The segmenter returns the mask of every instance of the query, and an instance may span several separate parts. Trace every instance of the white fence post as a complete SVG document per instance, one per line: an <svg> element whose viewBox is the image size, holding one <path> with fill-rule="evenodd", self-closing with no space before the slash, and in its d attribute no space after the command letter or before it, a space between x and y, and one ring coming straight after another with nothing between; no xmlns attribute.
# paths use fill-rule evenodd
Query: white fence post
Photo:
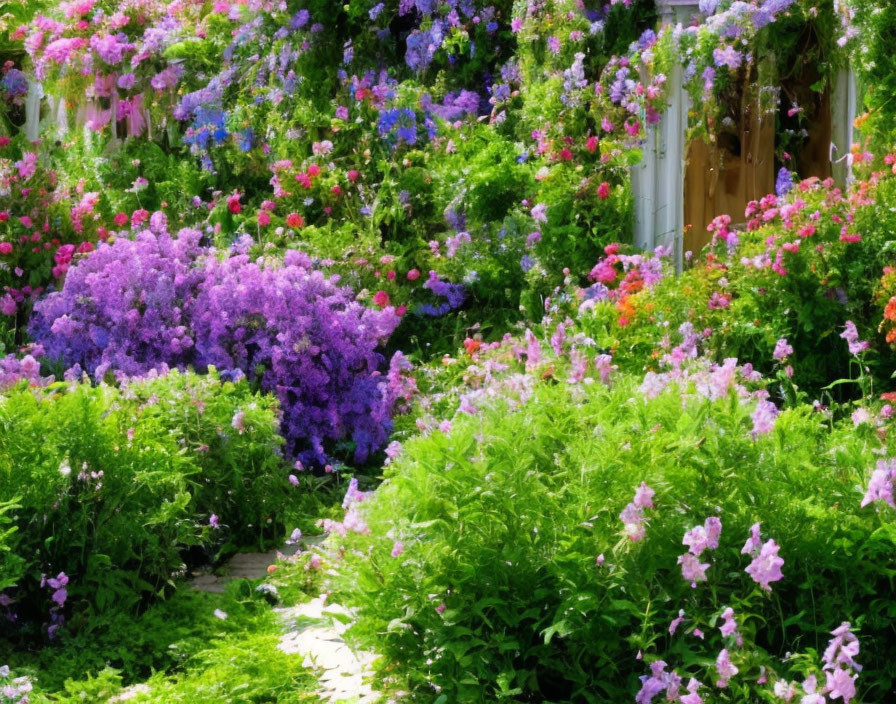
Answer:
<svg viewBox="0 0 896 704"><path fill-rule="evenodd" d="M659 124L647 127L642 162L632 168L632 184L635 212L634 239L637 246L650 251L660 244L671 248L676 268L681 269L684 219L684 175L686 152L686 135L689 98L684 90L682 66L676 64L667 76L668 106ZM667 25L688 22L693 15L699 11L697 0L658 0L657 5L662 24Z"/></svg>
<svg viewBox="0 0 896 704"><path fill-rule="evenodd" d="M859 98L855 73L851 68L843 68L837 74L834 80L831 93L831 111L832 141L831 150L832 172L836 185L844 189L852 179L852 166L851 148L854 138L854 121L856 117Z"/></svg>
<svg viewBox="0 0 896 704"><path fill-rule="evenodd" d="M39 140L40 130L40 120L41 104L43 96L43 88L41 83L29 77L28 82L29 89L26 97L25 104L26 119L24 127L27 140L33 142Z"/></svg>

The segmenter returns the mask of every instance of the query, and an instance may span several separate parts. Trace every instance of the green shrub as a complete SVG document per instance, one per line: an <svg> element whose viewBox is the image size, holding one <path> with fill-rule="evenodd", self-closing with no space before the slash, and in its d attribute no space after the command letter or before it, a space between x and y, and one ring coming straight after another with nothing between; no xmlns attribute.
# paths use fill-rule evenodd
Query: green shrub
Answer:
<svg viewBox="0 0 896 704"><path fill-rule="evenodd" d="M14 601L10 608L28 631L47 621L52 590L42 585L42 575L68 575L68 598L63 606L72 626L109 607L127 611L161 590L185 567L185 561L209 561L215 545L263 541L282 534L284 528L277 520L290 490L279 453L276 400L252 393L247 382L222 383L216 375L205 377L173 372L165 377L132 382L117 390L105 385L55 383L44 389L14 388L0 398L0 501L19 505L6 507L6 518L17 531L9 535L4 528L0 564L22 564L15 586L3 592ZM232 421L237 412L244 413L240 431Z"/></svg>
<svg viewBox="0 0 896 704"><path fill-rule="evenodd" d="M380 672L393 687L409 687L424 701L631 702L651 661L660 657L684 676L715 683L714 657L727 646L741 674L714 701L771 701L771 685L756 684L764 667L770 683L804 665L780 659L793 649L823 649L830 631L846 620L859 630L865 672L859 679L862 701L877 701L892 688L893 641L887 630L896 604L889 596L895 533L890 522L881 525L873 508L859 509L866 474L879 443L873 430L833 426L808 405L781 413L771 434L752 436L752 405L732 396L715 401L673 388L647 401L629 376L612 388L541 384L525 406L511 413L502 404L455 421L449 434L435 432L408 442L375 495L358 505L370 535L349 534L336 588L360 617L352 632L358 643L381 652ZM720 516L723 527L719 548L706 553L708 583L692 588L677 565L684 533L711 516ZM761 522L762 537L780 544L784 576L769 595L744 572L751 559L740 552L755 522ZM646 538L636 543L625 538L619 515L643 480L656 491L655 508L646 511ZM726 606L733 607L744 644L737 649L719 635L717 619ZM687 619L673 636L668 627L682 608Z"/></svg>

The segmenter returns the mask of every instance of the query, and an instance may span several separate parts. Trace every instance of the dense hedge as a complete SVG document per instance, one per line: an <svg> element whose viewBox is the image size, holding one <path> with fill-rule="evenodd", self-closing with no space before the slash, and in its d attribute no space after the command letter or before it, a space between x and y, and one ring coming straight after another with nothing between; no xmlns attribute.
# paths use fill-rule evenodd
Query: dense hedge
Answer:
<svg viewBox="0 0 896 704"><path fill-rule="evenodd" d="M130 382L120 389L76 383L55 383L45 388L14 387L0 396L0 503L7 526L0 525L0 564L3 568L1 612L26 632L59 624L64 613L73 626L94 613L110 609L132 609L149 596L165 591L185 569L189 551L199 551L204 562L213 556L215 547L227 540L237 544L256 544L282 534L281 516L290 488L280 455L276 400L253 393L246 382L222 383L215 374L204 377L174 372L161 378ZM60 573L68 577L64 595L43 577L58 579Z"/></svg>

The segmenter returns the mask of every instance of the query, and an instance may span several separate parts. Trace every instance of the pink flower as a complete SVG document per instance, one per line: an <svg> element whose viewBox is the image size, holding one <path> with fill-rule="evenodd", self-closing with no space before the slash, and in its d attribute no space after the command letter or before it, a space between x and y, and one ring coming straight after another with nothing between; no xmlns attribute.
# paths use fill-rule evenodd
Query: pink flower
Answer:
<svg viewBox="0 0 896 704"><path fill-rule="evenodd" d="M597 194L600 199L604 200L608 198L610 194L610 185L607 181L603 181L599 186L597 190Z"/></svg>
<svg viewBox="0 0 896 704"><path fill-rule="evenodd" d="M733 608L729 607L720 615L724 622L719 628L723 637L728 637L736 633L737 629L737 625L734 616Z"/></svg>
<svg viewBox="0 0 896 704"><path fill-rule="evenodd" d="M783 579L781 568L785 561L778 556L779 547L774 540L769 539L762 547L751 563L745 570L757 584L767 591L771 591L770 583Z"/></svg>
<svg viewBox="0 0 896 704"><path fill-rule="evenodd" d="M716 660L716 667L719 677L716 685L721 688L727 687L729 680L739 672L739 669L731 663L729 653L727 649L723 649L719 654Z"/></svg>
<svg viewBox="0 0 896 704"><path fill-rule="evenodd" d="M388 293L383 290L379 290L373 297L373 301L378 307L383 308L389 305L390 299Z"/></svg>
<svg viewBox="0 0 896 704"><path fill-rule="evenodd" d="M678 557L678 563L681 567L682 575L685 580L690 582L692 587L696 588L698 582L707 581L706 570L710 567L710 563L700 563L698 558L693 554L689 552Z"/></svg>
<svg viewBox="0 0 896 704"><path fill-rule="evenodd" d="M861 507L865 507L870 503L877 501L882 501L895 508L893 492L893 480L896 475L896 460L879 460L869 482L867 490L860 505Z"/></svg>
<svg viewBox="0 0 896 704"><path fill-rule="evenodd" d="M845 328L843 333L839 336L847 341L850 354L857 355L869 348L869 342L859 340L859 334L855 325L852 321L846 321Z"/></svg>
<svg viewBox="0 0 896 704"><path fill-rule="evenodd" d="M653 497L656 492L643 482L636 490L635 496L633 502L636 507L643 508L654 508Z"/></svg>
<svg viewBox="0 0 896 704"><path fill-rule="evenodd" d="M722 528L721 520L717 517L711 517L706 519L704 526L698 526L687 531L683 539L682 543L689 547L689 552L698 557L705 549L717 549Z"/></svg>
<svg viewBox="0 0 896 704"><path fill-rule="evenodd" d="M778 361L782 361L794 353L793 347L787 343L786 338L780 338L777 342L773 352L774 359Z"/></svg>
<svg viewBox="0 0 896 704"><path fill-rule="evenodd" d="M268 212L263 210L258 213L257 219L260 226L266 226L270 224L271 218Z"/></svg>
<svg viewBox="0 0 896 704"><path fill-rule="evenodd" d="M761 542L760 531L761 523L757 522L751 528L751 534L742 549L741 554L755 554L761 549Z"/></svg>
<svg viewBox="0 0 896 704"><path fill-rule="evenodd" d="M670 635L674 634L678 627L685 619L685 614L684 610L679 610L679 614L677 618L673 619L669 626L669 631Z"/></svg>
<svg viewBox="0 0 896 704"><path fill-rule="evenodd" d="M752 435L756 437L761 434L767 434L773 429L778 413L778 409L772 402L765 400L760 400L757 404L756 408L751 416L753 423Z"/></svg>
<svg viewBox="0 0 896 704"><path fill-rule="evenodd" d="M403 553L404 549L404 544L399 541L395 541L392 549L390 554L393 558L397 558Z"/></svg>

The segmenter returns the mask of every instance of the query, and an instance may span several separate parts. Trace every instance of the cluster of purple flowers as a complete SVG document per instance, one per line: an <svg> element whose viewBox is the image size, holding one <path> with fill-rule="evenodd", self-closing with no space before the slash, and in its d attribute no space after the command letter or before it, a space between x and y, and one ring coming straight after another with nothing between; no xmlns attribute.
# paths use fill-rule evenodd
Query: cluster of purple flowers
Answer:
<svg viewBox="0 0 896 704"><path fill-rule="evenodd" d="M296 251L288 252L283 262L253 262L244 254L220 260L215 251L199 247L200 232L185 229L175 238L145 230L133 240L118 238L72 268L62 291L51 294L37 305L31 328L34 338L44 341L47 355L101 379L110 371L126 377L186 366L240 371L279 398L283 410L282 429L292 454L307 462L325 463L328 443L351 438L357 459L362 460L388 440L393 404L411 392L402 380L407 365L399 359L385 378L379 370L385 360L376 348L391 334L399 320L393 308L370 310L356 301L351 291L313 268L310 258Z"/></svg>
<svg viewBox="0 0 896 704"><path fill-rule="evenodd" d="M441 280L435 271L430 271L428 280L424 283L423 287L429 290L438 297L446 300L437 305L423 304L414 309L417 314L429 317L438 317L461 307L466 299L466 292L463 284L455 284Z"/></svg>

